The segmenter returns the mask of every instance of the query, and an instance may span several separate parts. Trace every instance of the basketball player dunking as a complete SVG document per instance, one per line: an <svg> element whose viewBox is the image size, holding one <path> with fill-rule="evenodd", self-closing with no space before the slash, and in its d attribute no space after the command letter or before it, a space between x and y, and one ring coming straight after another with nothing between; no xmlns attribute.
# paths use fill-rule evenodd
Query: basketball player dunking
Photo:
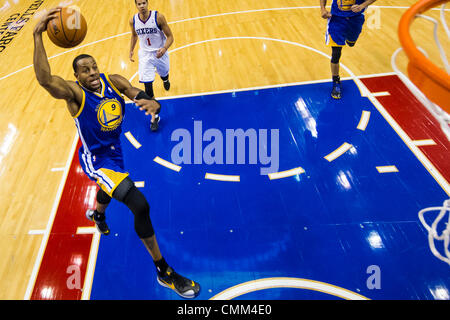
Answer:
<svg viewBox="0 0 450 320"><path fill-rule="evenodd" d="M135 102L141 109L154 116L160 110L160 104L138 88L132 87L129 81L120 75L100 73L93 57L85 54L80 55L75 58L72 64L77 81L67 81L58 76L52 75L46 52L43 43L42 34L47 28L48 21L54 18L61 7L49 10L36 25L33 32L34 40L34 71L39 84L49 92L54 98L65 100L69 111L74 119L82 144L79 151L79 159L82 167L87 176L98 184L100 188L96 197L96 210L87 210L86 215L88 219L93 220L101 233L106 235L110 232L105 220L105 211L112 198L125 204L134 215L134 224L135 232L142 241L151 256L156 267L157 275L157 280L161 285L172 289L181 296L185 298L194 298L199 294L200 285L178 274L167 264L160 251L150 217L150 207L145 197L136 187L125 170L120 139L123 117L125 110L124 95Z"/></svg>
<svg viewBox="0 0 450 320"><path fill-rule="evenodd" d="M153 83L155 76L155 69L162 79L165 90L170 90L169 73L169 56L167 52L168 48L172 45L174 38L172 33L164 16L160 13L153 10L149 12L147 0L135 0L136 6L139 12L132 17L130 21L131 32L130 55L130 60L133 62L134 49L139 37L139 49L138 53L139 59L139 81L145 85L145 91L150 97L154 98ZM151 131L157 131L160 119L158 113L151 119Z"/></svg>
<svg viewBox="0 0 450 320"><path fill-rule="evenodd" d="M342 47L346 45L353 47L360 35L365 20L364 13L367 7L377 0L332 0L331 13L327 11L326 6L327 0L320 0L321 12L321 17L328 20L328 25L326 35L326 44L332 47L331 69L333 84L331 95L334 99L340 99L342 94L339 72L339 63L342 52Z"/></svg>

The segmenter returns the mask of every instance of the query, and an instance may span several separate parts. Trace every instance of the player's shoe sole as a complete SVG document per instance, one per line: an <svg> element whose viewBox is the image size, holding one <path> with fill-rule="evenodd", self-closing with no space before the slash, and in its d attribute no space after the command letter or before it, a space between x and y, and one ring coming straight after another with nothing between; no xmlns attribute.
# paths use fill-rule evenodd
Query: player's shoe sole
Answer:
<svg viewBox="0 0 450 320"><path fill-rule="evenodd" d="M157 279L158 283L162 286L173 290L180 296L187 299L191 299L197 297L200 291L200 285L192 280L186 278L178 274L169 267L166 277L160 277L158 274Z"/></svg>

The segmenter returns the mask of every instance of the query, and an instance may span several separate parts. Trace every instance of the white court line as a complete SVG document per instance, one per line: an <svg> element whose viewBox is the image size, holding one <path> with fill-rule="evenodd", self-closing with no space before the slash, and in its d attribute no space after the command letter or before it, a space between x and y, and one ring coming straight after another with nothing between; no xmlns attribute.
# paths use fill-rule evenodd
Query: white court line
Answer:
<svg viewBox="0 0 450 320"><path fill-rule="evenodd" d="M384 108L376 98L371 95L368 97L381 114L385 119L397 133L411 151L418 159L426 169L438 183L446 193L450 197L450 187L449 183L436 168L433 164L412 141L412 140L394 119ZM402 49L397 49L391 57L391 65L397 76L414 96L418 99L423 106L434 115L434 113L427 104L429 102L420 90L401 72L397 68L395 60L397 55Z"/></svg>
<svg viewBox="0 0 450 320"><path fill-rule="evenodd" d="M306 9L320 9L320 6L298 6L294 7L287 7L273 8L255 9L240 11L224 13L215 14L204 16L191 18L170 22L167 24L173 24L177 23L193 21L208 18L224 16L230 15L250 13L255 13L269 11L295 10ZM408 9L411 7L405 6L383 6L371 5L370 8L391 9ZM433 8L432 10L441 10L439 9ZM449 11L450 9L445 9L445 11ZM330 8L330 6L327 7Z"/></svg>
<svg viewBox="0 0 450 320"><path fill-rule="evenodd" d="M144 188L145 186L145 181L135 181L135 186L138 188Z"/></svg>
<svg viewBox="0 0 450 320"><path fill-rule="evenodd" d="M238 175L224 175L220 174L206 173L205 175L205 179L212 180L220 181L235 182L240 182L240 176Z"/></svg>
<svg viewBox="0 0 450 320"><path fill-rule="evenodd" d="M367 111L363 110L362 113L360 121L357 127L357 129L364 131L365 131L366 128L368 124L370 117L370 111Z"/></svg>
<svg viewBox="0 0 450 320"><path fill-rule="evenodd" d="M399 172L395 165L391 165L387 166L377 166L376 169L377 169L379 173L388 173Z"/></svg>
<svg viewBox="0 0 450 320"><path fill-rule="evenodd" d="M95 228L97 227L78 227L76 233L77 234L94 234L99 231Z"/></svg>
<svg viewBox="0 0 450 320"><path fill-rule="evenodd" d="M181 98L212 95L216 94L229 93L242 92L254 90L261 90L274 88L285 87L300 85L315 84L322 83L331 82L331 79L320 79L322 80L305 81L289 83L282 83L273 85L269 85L234 89L227 89L215 91L200 92L188 94L179 95L162 97L158 97L158 100L167 100ZM340 80L352 80L352 77L344 77Z"/></svg>
<svg viewBox="0 0 450 320"><path fill-rule="evenodd" d="M93 238L91 244L91 245L85 278L81 300L89 300L92 288L93 279L94 275L98 252L99 245L101 234L97 231L95 227L94 228Z"/></svg>
<svg viewBox="0 0 450 320"><path fill-rule="evenodd" d="M200 41L193 43L188 44L177 48L170 52L175 52L179 50L199 44L218 41L231 40L240 40L244 39L249 40L262 40L271 41L288 44L303 48L314 52L328 59L331 59L331 56L322 52L322 51L316 49L296 42L279 39L275 38L262 37L242 36L237 37L229 37L209 39ZM351 78L356 84L359 89L362 97L368 97L369 91L350 69L346 66L340 62L340 66L351 76ZM133 78L137 75L135 74L132 78Z"/></svg>
<svg viewBox="0 0 450 320"><path fill-rule="evenodd" d="M30 230L28 233L28 235L40 235L45 234L45 230Z"/></svg>
<svg viewBox="0 0 450 320"><path fill-rule="evenodd" d="M385 91L381 92L372 92L373 96L375 97L390 96L391 94L389 92Z"/></svg>
<svg viewBox="0 0 450 320"><path fill-rule="evenodd" d="M91 292L93 279L97 257L99 244L101 235L99 231L98 231L96 227L78 227L76 233L80 235L86 234L93 235L93 238L91 242L90 252L88 257L87 269L86 271L81 300L89 300Z"/></svg>
<svg viewBox="0 0 450 320"><path fill-rule="evenodd" d="M396 73L394 72L385 72L387 73L383 73L373 74L363 75L357 76L357 78L362 79L377 77L381 77L388 76L396 75Z"/></svg>
<svg viewBox="0 0 450 320"><path fill-rule="evenodd" d="M131 133L130 131L129 131L124 134L125 136L133 146L137 149L138 149L143 146L134 138L134 137Z"/></svg>
<svg viewBox="0 0 450 320"><path fill-rule="evenodd" d="M79 49L102 42L108 40L125 35L130 34L131 34L131 32L128 32L113 36L112 36L99 40L83 45L70 49L55 55L48 57L48 60L52 59ZM26 66L16 71L2 77L0 77L0 81L5 79L13 75L30 68L33 67L33 64Z"/></svg>
<svg viewBox="0 0 450 320"><path fill-rule="evenodd" d="M390 125L396 132L403 141L422 164L438 183L447 194L450 197L450 185L446 180L435 167L431 162L421 151L418 147L413 144L411 139L401 127L394 119L386 110L378 100L370 94L369 98L374 105L380 113Z"/></svg>
<svg viewBox="0 0 450 320"><path fill-rule="evenodd" d="M272 180L284 178L292 176L302 174L300 173L305 173L304 169L300 167L296 168L284 171L273 173L268 174L270 180Z"/></svg>
<svg viewBox="0 0 450 320"><path fill-rule="evenodd" d="M352 145L346 142L345 142L338 148L326 156L324 158L330 162L336 159L342 155L349 150L352 146Z"/></svg>
<svg viewBox="0 0 450 320"><path fill-rule="evenodd" d="M250 281L242 283L227 289L209 299L212 300L229 300L251 292L275 288L293 288L311 290L321 292L348 300L370 300L370 299L349 290L326 283L307 279L279 277L277 278L267 278Z"/></svg>
<svg viewBox="0 0 450 320"><path fill-rule="evenodd" d="M163 159L158 156L156 157L152 160L159 164L165 167L175 171L178 172L181 170L181 167Z"/></svg>
<svg viewBox="0 0 450 320"><path fill-rule="evenodd" d="M416 146L425 146L436 145L436 142L432 139L425 139L421 140L413 140L412 143Z"/></svg>
<svg viewBox="0 0 450 320"><path fill-rule="evenodd" d="M64 171L65 169L65 167L60 167L58 168L53 168L49 171L53 172Z"/></svg>
<svg viewBox="0 0 450 320"><path fill-rule="evenodd" d="M76 133L70 150L69 157L66 164L64 173L61 179L55 199L46 228L43 234L44 234L38 253L27 287L24 298L24 300L29 300L31 296L40 266L47 244L50 233L56 214L57 210L67 178L73 158L75 154L75 150L78 142L78 134Z"/></svg>
<svg viewBox="0 0 450 320"><path fill-rule="evenodd" d="M259 86L243 88L235 89L227 89L215 91L200 92L188 94L179 95L162 97L158 97L158 100L167 100L181 98L201 96L219 94L226 93L243 92L253 90L259 90L275 88L302 85L324 83L331 82L331 79L327 78L327 79L314 80L294 82L288 83L283 83L271 85ZM395 71L390 73L382 73L359 76L357 77L361 79L366 78L380 77L388 75L396 75ZM353 80L352 76L347 77L341 77L341 80ZM132 102L126 102L129 103L134 103ZM134 74L137 75L138 73Z"/></svg>

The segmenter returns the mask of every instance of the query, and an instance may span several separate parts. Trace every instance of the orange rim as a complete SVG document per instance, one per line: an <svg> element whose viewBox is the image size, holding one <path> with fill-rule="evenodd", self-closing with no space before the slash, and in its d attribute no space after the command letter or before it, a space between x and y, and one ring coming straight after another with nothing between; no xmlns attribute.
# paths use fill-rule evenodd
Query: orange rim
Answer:
<svg viewBox="0 0 450 320"><path fill-rule="evenodd" d="M450 76L443 70L438 67L423 54L419 51L410 34L410 27L417 14L421 14L431 9L449 1L450 0L420 0L405 12L400 21L398 29L400 42L405 52L409 59L408 71L411 79L429 98L439 104L443 107L448 113L449 109L448 102L443 100L442 94L448 97L445 93L450 93Z"/></svg>

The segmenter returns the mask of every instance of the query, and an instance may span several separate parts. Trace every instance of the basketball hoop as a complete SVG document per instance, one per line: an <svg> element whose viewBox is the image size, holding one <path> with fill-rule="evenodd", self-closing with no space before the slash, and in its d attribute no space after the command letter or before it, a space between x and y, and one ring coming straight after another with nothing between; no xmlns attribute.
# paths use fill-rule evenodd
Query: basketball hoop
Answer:
<svg viewBox="0 0 450 320"><path fill-rule="evenodd" d="M392 66L401 79L416 97L440 123L442 129L450 142L450 67L444 50L440 43L437 35L438 21L428 16L423 15L423 13L442 4L440 15L441 22L447 36L450 40L450 33L444 16L446 3L450 0L420 0L405 12L400 21L398 31L401 47L392 56ZM442 207L431 207L420 210L418 214L420 221L428 232L428 242L433 255L450 266L450 253L449 249L450 239L450 199L444 201ZM445 70L438 67L429 59L426 52L415 44L410 34L410 27L412 23L417 18L421 18L434 23L434 39L438 48ZM403 49L409 59L407 69L408 76L406 76L396 67L396 60L397 56ZM425 221L424 214L429 212L433 212L438 213L430 225ZM443 252L436 249L436 241L443 241ZM448 219L441 224L439 223L448 215ZM439 234L438 229L444 230Z"/></svg>
<svg viewBox="0 0 450 320"><path fill-rule="evenodd" d="M442 4L441 11L441 22L446 34L450 39L450 33L446 23L444 15L445 5L450 0L420 0L405 12L400 21L398 29L399 37L402 47L395 52L392 59L392 64L396 72L401 75L400 77L416 96L440 123L443 131L450 141L450 69L445 52L442 47L437 36L437 31L438 21L422 14L427 11ZM426 53L416 45L411 37L409 29L415 18L422 18L435 23L434 34L434 38L438 47L445 69L441 69L426 57ZM404 76L398 69L395 64L395 60L400 50L404 50L409 60L407 68L408 77Z"/></svg>

